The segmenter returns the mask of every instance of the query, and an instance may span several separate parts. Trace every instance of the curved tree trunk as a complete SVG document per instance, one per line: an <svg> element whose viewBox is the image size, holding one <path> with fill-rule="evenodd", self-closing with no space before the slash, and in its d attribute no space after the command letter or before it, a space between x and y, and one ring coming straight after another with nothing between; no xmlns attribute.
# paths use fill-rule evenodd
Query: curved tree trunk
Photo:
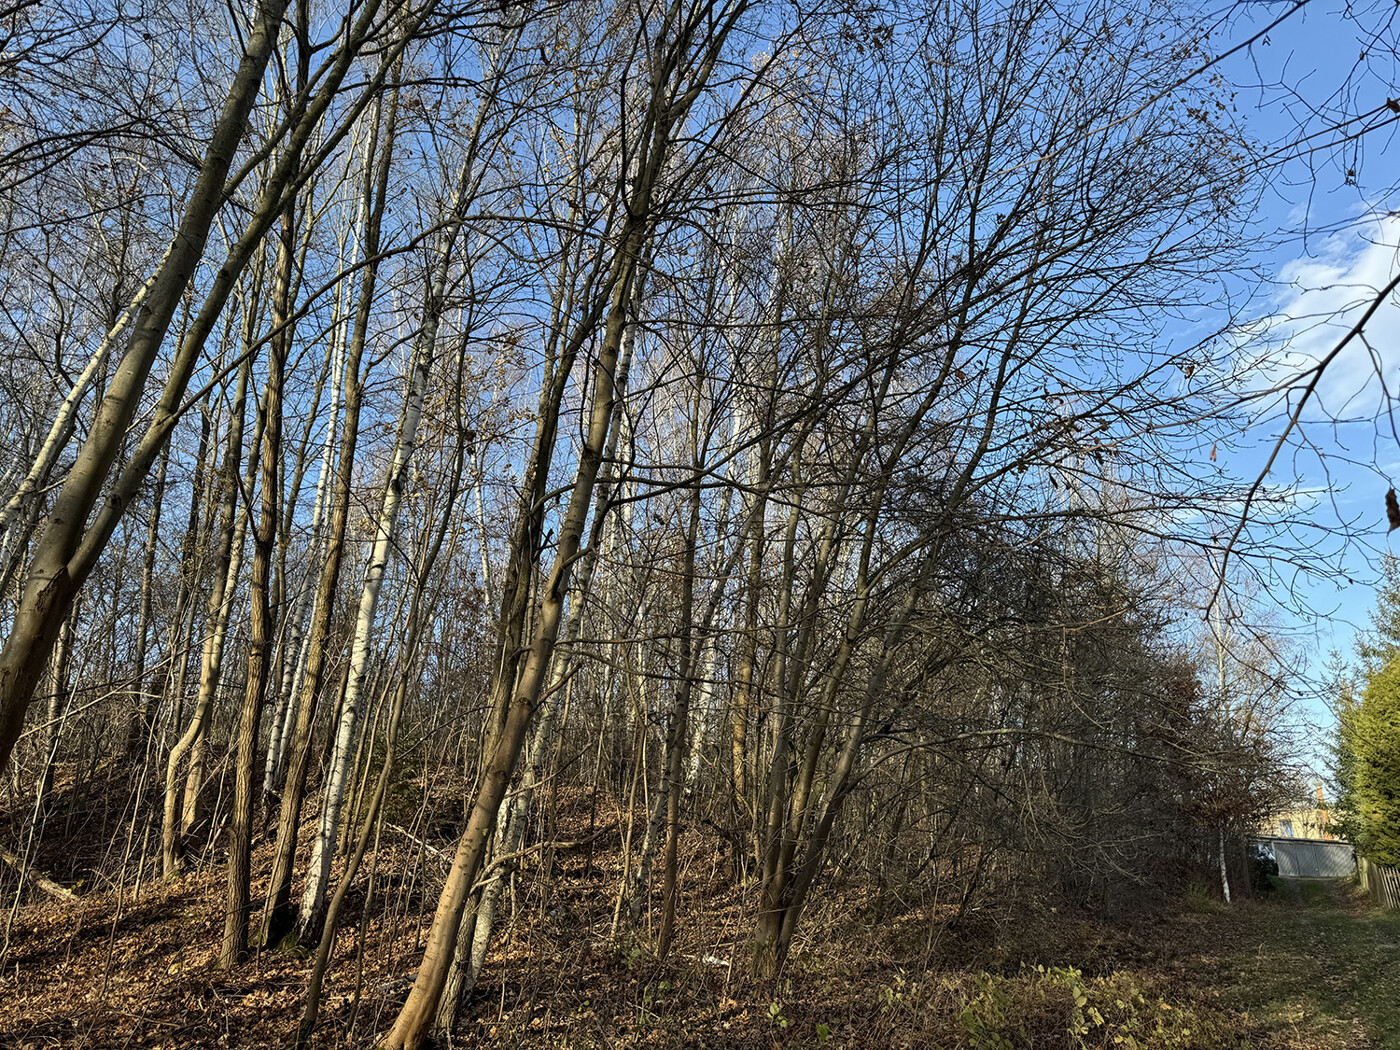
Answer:
<svg viewBox="0 0 1400 1050"><path fill-rule="evenodd" d="M287 0L262 0L238 69L200 165L200 171L172 244L144 289L126 348L83 446L68 476L31 561L9 636L0 652L0 771L7 764L35 688L50 655L60 625L116 522L111 513L88 529L88 521L141 402L147 379L185 290L201 258L222 197L229 171L275 44ZM160 408L173 415L188 380L177 366ZM138 476L144 477L156 449L144 449ZM118 516L124 511L124 500L111 511Z"/></svg>

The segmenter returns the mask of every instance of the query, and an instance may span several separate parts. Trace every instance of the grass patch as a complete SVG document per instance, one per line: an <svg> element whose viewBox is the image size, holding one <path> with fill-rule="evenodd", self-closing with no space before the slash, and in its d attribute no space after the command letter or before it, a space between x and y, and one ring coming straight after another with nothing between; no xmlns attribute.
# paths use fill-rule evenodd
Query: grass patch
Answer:
<svg viewBox="0 0 1400 1050"><path fill-rule="evenodd" d="M1400 1050L1400 971L1395 964L1400 955L1400 914L1377 911L1353 884L1319 880L1280 880L1275 900L1245 903L1229 921L1240 937L1220 961L1226 999L1285 1047L1375 1047Z"/></svg>

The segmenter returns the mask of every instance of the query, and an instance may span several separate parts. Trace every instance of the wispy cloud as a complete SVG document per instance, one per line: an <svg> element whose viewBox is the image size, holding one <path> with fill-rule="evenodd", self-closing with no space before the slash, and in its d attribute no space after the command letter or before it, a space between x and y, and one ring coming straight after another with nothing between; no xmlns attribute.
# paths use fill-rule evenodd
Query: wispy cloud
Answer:
<svg viewBox="0 0 1400 1050"><path fill-rule="evenodd" d="M1386 214L1314 243L1314 253L1291 260L1281 268L1271 314L1241 333L1242 361L1254 372L1254 389L1293 387L1339 344L1400 268L1400 217ZM1400 352L1394 344L1400 328L1400 298L1392 294L1367 323L1362 338L1354 340L1326 369L1307 415L1311 418L1371 417L1383 408L1383 388L1394 394L1400 374Z"/></svg>

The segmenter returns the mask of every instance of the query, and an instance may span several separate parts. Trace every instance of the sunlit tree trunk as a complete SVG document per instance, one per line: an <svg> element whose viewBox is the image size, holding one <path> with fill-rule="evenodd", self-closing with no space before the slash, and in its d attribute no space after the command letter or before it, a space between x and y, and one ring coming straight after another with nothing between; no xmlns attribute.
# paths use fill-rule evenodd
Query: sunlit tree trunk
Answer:
<svg viewBox="0 0 1400 1050"><path fill-rule="evenodd" d="M295 926L291 887L304 793L312 755L312 729L328 663L336 595L345 553L345 537L353 495L354 466L365 380L360 370L377 286L381 228L393 149L398 93L391 90L385 106L376 105L367 123L359 213L364 259L355 314L345 350L342 385L344 408L337 465L329 498L331 511L310 626L303 644L307 653L296 706L296 719L286 743L287 770L279 808L277 841L264 916L263 940L269 947L281 942Z"/></svg>
<svg viewBox="0 0 1400 1050"><path fill-rule="evenodd" d="M525 759L525 770L502 825L493 840L492 853L500 857L513 856L520 848L528 815L552 743L555 726L584 625L586 605L599 559L599 542L608 529L612 497L616 491L616 473L612 478L600 480L595 492L591 541L583 551L569 602L569 619L566 636L554 653L549 684ZM465 995L473 988L486 959L498 906L510 872L501 870L489 881L463 911L456 949L434 1026L439 1037L450 1037ZM614 413L602 462L617 464L620 425L637 339L636 329L641 283L640 277L634 289L629 321L624 332L616 370Z"/></svg>
<svg viewBox="0 0 1400 1050"><path fill-rule="evenodd" d="M287 0L263 0L246 42L245 52L209 141L200 170L171 247L143 291L125 351L82 448L61 491L27 571L22 597L0 656L0 770L7 764L35 687L48 660L59 627L112 528L93 535L87 522L140 404L148 376L186 288L202 255L215 215L223 201L224 185L275 44ZM174 391L176 402L185 385L179 382Z"/></svg>

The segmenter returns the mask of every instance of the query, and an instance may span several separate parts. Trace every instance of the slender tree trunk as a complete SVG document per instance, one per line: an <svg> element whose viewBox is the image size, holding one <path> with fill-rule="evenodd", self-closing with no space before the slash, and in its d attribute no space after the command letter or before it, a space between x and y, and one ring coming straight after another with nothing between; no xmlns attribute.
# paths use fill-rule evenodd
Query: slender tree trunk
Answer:
<svg viewBox="0 0 1400 1050"><path fill-rule="evenodd" d="M735 814L741 817L746 814L752 822L754 809L749 800L750 771L755 752L749 745L750 706L755 674L758 643L758 607L765 535L761 516L749 542L750 556L745 580L743 625L738 638L739 648L735 681L732 688L729 715L731 771L731 800ZM761 515L766 511L764 494L761 490L755 497Z"/></svg>
<svg viewBox="0 0 1400 1050"><path fill-rule="evenodd" d="M675 925L678 885L679 808L682 792L683 761L696 668L693 616L696 557L701 505L701 490L698 482L700 467L698 454L694 469L696 481L691 490L690 511L682 569L680 643L679 663L682 675L668 731L666 754L666 833L663 867L663 910L657 946L658 958L665 959L670 949ZM700 408L698 396L695 417L692 421L692 447L698 447L697 431Z"/></svg>
<svg viewBox="0 0 1400 1050"><path fill-rule="evenodd" d="M296 237L295 196L288 200L283 214L276 266L272 316L273 334L270 343L262 441L261 511L255 537L250 579L251 616L246 685L237 736L234 798L230 824L228 877L223 938L219 959L220 968L231 969L241 961L247 948L250 906L250 871L257 742L271 668L275 616L268 597L281 500L280 488L283 374L293 334L291 301ZM298 85L305 83L309 61L308 14L304 0L298 0Z"/></svg>
<svg viewBox="0 0 1400 1050"><path fill-rule="evenodd" d="M264 916L263 941L268 947L280 943L295 927L295 916L291 901L291 884L301 819L301 810L312 753L312 729L326 671L339 577L344 558L346 529L353 496L352 485L365 377L361 375L361 365L377 284L381 229L393 152L398 93L392 90L385 106L376 105L368 122L365 145L359 226L363 229L363 265L357 306L345 352L342 385L345 406L338 460L330 501L331 513L310 627L304 643L307 653L296 709L296 720L287 743L287 771L279 809L277 841Z"/></svg>
<svg viewBox="0 0 1400 1050"><path fill-rule="evenodd" d="M196 707L187 729L171 750L167 763L162 840L163 875L168 879L177 874L181 860L180 827L177 821L181 798L178 786L182 765L187 754L191 755L190 772L201 769L197 748L205 732L210 709L219 684L223 651L239 560L236 552L242 548L241 519L237 512L239 482L238 473L242 452L242 439L248 387L252 365L251 356L245 358L239 369L221 475L218 554L214 567ZM192 794L187 786L186 810L198 796L197 782Z"/></svg>
<svg viewBox="0 0 1400 1050"><path fill-rule="evenodd" d="M1223 826L1218 829L1218 847L1219 869L1224 900L1227 905L1231 903L1231 892L1227 869L1225 847L1225 835Z"/></svg>
<svg viewBox="0 0 1400 1050"><path fill-rule="evenodd" d="M87 530L88 519L138 409L148 377L185 290L199 263L216 213L222 203L226 179L273 50L287 0L262 0L237 72L212 135L174 240L143 292L123 358L107 390L86 441L68 475L31 562L9 636L0 652L0 770L7 764L35 688L50 655L59 628L107 536ZM175 400L185 387L179 382Z"/></svg>
<svg viewBox="0 0 1400 1050"><path fill-rule="evenodd" d="M44 812L48 797L52 790L59 736L69 699L69 672L72 655L74 623L79 613L81 603L75 603L73 610L60 631L59 641L54 653L50 675L51 688L45 713L44 730L42 734L40 758L42 762L42 771L36 787L34 813L39 815Z"/></svg>
<svg viewBox="0 0 1400 1050"><path fill-rule="evenodd" d="M288 560L313 433L319 428L322 393L329 380L333 391L340 389L337 363L344 282L338 282L331 332L322 369L316 380L312 401L290 470L290 481L283 484L282 519L286 524L279 532L271 607L283 612L268 686L273 706L262 792L259 797L259 823L265 828L271 818L274 784L280 770L284 732L293 719L291 686L298 667L306 625L314 573L309 567L316 565L323 515L319 499L313 517L305 572L299 574L296 608L288 611ZM289 303L295 303L319 215L313 206L304 210L305 222L288 295ZM309 187L304 199L314 201L314 193ZM283 476L289 476L284 464ZM342 243L350 237L347 231Z"/></svg>
<svg viewBox="0 0 1400 1050"><path fill-rule="evenodd" d="M140 587L136 637L135 669L132 676L135 704L128 721L126 752L129 757L143 752L151 729L153 702L145 693L147 637L150 631L152 597L156 551L159 541L160 516L164 498L169 460L169 444L161 455L157 473L153 503L144 550ZM192 502L197 503L197 496L192 496Z"/></svg>
<svg viewBox="0 0 1400 1050"><path fill-rule="evenodd" d="M328 497L335 459L335 440L340 409L341 392L344 386L344 350L340 312L337 306L327 358L332 372L332 388L326 439L319 470L309 538L308 572L289 624L287 646L296 645L296 656L285 666L270 738L264 777L263 793L270 806L285 767L286 743L290 738L296 717L301 688L309 655L309 621L316 591L314 566L322 563ZM290 521L292 508L285 515Z"/></svg>
<svg viewBox="0 0 1400 1050"><path fill-rule="evenodd" d="M177 591L165 655L148 688L149 702L155 710L148 716L143 711L143 719L154 731L160 710L170 710L170 725L178 732L183 716L183 688L189 662L186 649L196 613L195 591L200 560L200 517L204 501L215 502L205 490L207 465L212 428L210 412L207 405L200 414L201 430L190 494L190 507L181 543Z"/></svg>

